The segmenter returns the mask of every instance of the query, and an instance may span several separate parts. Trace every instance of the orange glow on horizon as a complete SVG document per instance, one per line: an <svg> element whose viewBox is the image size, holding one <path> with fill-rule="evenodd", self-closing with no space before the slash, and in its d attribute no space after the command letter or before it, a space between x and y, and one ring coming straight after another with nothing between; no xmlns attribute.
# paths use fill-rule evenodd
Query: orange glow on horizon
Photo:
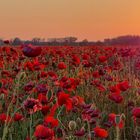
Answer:
<svg viewBox="0 0 140 140"><path fill-rule="evenodd" d="M76 36L81 40L86 38L89 40L97 40L106 38L129 34L136 34L140 35L140 10L139 8L140 4L140 0L79 0L22 0L1 0L0 9L0 38L8 38L19 37L23 39L30 39L34 37L48 38L55 37Z"/></svg>

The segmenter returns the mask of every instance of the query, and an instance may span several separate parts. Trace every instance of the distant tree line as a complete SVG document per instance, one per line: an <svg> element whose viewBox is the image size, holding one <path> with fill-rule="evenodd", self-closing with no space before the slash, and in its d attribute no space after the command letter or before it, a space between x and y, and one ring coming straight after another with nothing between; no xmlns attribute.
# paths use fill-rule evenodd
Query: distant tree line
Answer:
<svg viewBox="0 0 140 140"><path fill-rule="evenodd" d="M41 46L49 45L47 46L63 46L67 45L74 46L103 46L120 45L140 45L140 36L136 35L128 35L124 36L120 36L115 38L108 38L103 40L105 41L89 41L86 39L85 39L81 41L76 41L79 40L75 37L71 37L57 38L49 38L46 42L44 38L40 39L42 38L36 37L31 40L21 40L21 39L17 37L13 39L12 39L9 41L11 45L16 46L23 44L42 45ZM5 44L3 39L0 39L0 46L3 46Z"/></svg>
<svg viewBox="0 0 140 140"><path fill-rule="evenodd" d="M140 36L136 35L138 36L134 35L135 36L129 35L125 35L127 36L120 36L115 38L109 39L104 39L104 42L102 42L106 45L140 45Z"/></svg>

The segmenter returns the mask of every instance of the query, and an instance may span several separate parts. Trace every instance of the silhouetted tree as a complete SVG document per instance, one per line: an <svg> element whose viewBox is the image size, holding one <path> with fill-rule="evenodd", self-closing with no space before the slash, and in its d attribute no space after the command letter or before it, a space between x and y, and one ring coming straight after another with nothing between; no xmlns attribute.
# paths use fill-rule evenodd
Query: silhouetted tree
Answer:
<svg viewBox="0 0 140 140"><path fill-rule="evenodd" d="M13 39L12 44L15 45L21 45L22 43L21 39L17 37Z"/></svg>

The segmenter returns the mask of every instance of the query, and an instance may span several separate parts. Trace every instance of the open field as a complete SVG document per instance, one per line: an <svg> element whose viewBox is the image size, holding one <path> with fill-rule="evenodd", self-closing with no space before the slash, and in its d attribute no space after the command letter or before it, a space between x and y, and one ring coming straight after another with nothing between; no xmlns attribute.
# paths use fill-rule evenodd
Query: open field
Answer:
<svg viewBox="0 0 140 140"><path fill-rule="evenodd" d="M69 46L57 47L39 47L31 46L13 47L9 45L0 48L0 138L3 140L140 140L140 58L140 47L129 47L125 46L111 47L73 47Z"/></svg>

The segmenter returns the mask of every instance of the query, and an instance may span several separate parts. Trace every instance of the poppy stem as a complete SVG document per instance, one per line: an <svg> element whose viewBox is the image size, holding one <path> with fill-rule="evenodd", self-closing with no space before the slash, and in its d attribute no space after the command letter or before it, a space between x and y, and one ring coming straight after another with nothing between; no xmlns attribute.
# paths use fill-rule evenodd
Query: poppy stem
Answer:
<svg viewBox="0 0 140 140"><path fill-rule="evenodd" d="M120 131L118 126L116 126L116 140L120 140Z"/></svg>
<svg viewBox="0 0 140 140"><path fill-rule="evenodd" d="M90 126L89 122L87 120L88 130L88 140L91 140L91 137Z"/></svg>
<svg viewBox="0 0 140 140"><path fill-rule="evenodd" d="M32 140L32 114L30 114L30 139Z"/></svg>
<svg viewBox="0 0 140 140"><path fill-rule="evenodd" d="M62 106L57 115L57 118L59 122L63 127L63 128L67 130L67 129L63 124L59 118L59 116L61 113L63 109L63 106Z"/></svg>

